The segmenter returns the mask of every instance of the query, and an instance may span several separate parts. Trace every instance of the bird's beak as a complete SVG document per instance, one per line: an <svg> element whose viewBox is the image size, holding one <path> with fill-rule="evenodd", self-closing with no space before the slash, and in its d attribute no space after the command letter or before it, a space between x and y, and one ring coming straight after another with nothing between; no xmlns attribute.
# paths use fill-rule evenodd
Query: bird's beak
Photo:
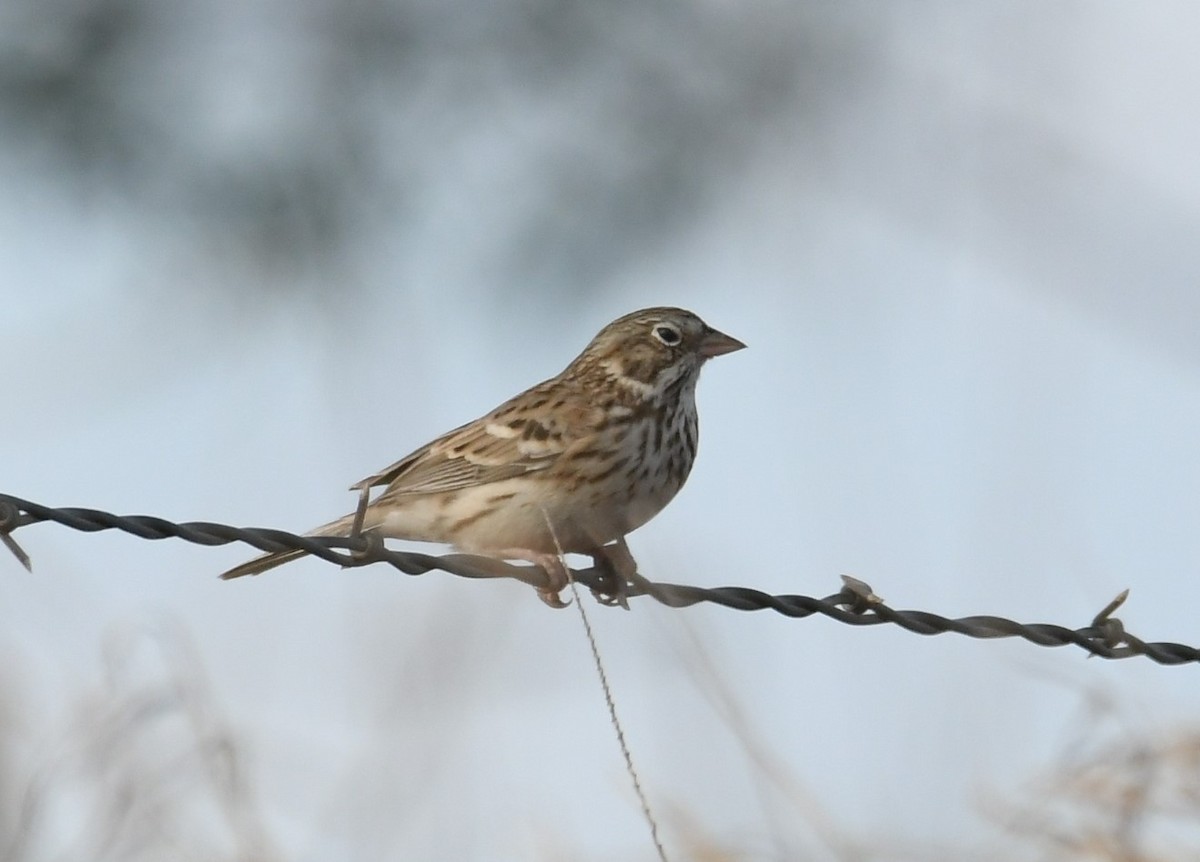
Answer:
<svg viewBox="0 0 1200 862"><path fill-rule="evenodd" d="M698 353L705 358L710 358L730 353L745 348L745 344L739 340L714 329L708 328L702 338L698 347Z"/></svg>

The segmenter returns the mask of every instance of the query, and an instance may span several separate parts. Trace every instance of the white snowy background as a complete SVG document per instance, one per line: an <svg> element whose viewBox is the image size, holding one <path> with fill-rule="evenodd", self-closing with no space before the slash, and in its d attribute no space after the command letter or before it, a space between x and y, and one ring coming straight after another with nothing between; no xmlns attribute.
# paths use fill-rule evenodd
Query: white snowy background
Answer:
<svg viewBox="0 0 1200 862"><path fill-rule="evenodd" d="M0 13L4 86L0 117L0 491L53 505L302 530L353 508L348 484L563 367L609 319L644 305L685 305L751 348L707 365L699 388L702 452L684 493L630 541L645 576L666 581L826 596L845 572L866 580L894 607L1082 626L1125 586L1133 590L1119 617L1142 638L1200 644L1200 109L1200 8L1191 3L691 3L656 12L631 3L140 3L24 3ZM301 562L259 578L220 583L214 575L252 552L37 526L18 532L35 571L0 553L0 826L12 859L639 860L656 857L622 762L576 611L551 612L522 585ZM1075 746L1154 741L1194 724L1200 705L1195 668L1085 659L1081 651L701 607L676 612L639 599L628 614L586 600L635 761L671 859L1047 859L1004 827L1006 813ZM1146 828L1141 847L1196 839Z"/></svg>

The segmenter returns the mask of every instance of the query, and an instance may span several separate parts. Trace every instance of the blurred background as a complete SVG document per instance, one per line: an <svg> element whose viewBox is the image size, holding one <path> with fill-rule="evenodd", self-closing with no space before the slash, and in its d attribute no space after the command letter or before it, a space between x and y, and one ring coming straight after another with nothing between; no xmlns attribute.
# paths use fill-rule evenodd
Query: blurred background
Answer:
<svg viewBox="0 0 1200 862"><path fill-rule="evenodd" d="M6 371L0 491L53 505L302 530L353 508L349 484L562 368L609 319L644 305L682 304L752 348L708 365L700 386L702 454L683 494L629 541L647 577L823 596L853 573L896 607L1083 626L1123 587L1133 592L1120 617L1141 638L1199 644L1200 470L1200 115L1196 103L1200 7L1188 2L722 2L329 0L9 0L0 7L0 347ZM7 860L641 860L657 858L620 757L576 612L550 612L522 585L304 563L234 583L214 576L251 553L42 526L19 532L35 572L0 554L0 858ZM1195 859L1200 849L1200 691L1191 668L1084 659L1083 653L700 607L676 612L639 599L628 614L587 602L629 742L670 859L873 860Z"/></svg>

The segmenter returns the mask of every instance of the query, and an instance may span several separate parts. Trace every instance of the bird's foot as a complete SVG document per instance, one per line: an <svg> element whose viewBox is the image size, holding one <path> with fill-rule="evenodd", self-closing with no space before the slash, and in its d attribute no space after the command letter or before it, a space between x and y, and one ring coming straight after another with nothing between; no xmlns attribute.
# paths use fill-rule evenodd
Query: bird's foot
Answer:
<svg viewBox="0 0 1200 862"><path fill-rule="evenodd" d="M561 609L569 606L570 601L561 599L560 592L569 585L570 577L563 559L555 555L543 555L537 563L545 572L550 582L548 586L541 588L537 588L537 594L542 601L552 608Z"/></svg>
<svg viewBox="0 0 1200 862"><path fill-rule="evenodd" d="M520 559L534 564L544 571L548 582L545 586L535 587L538 597L550 607L560 609L568 607L571 602L562 600L560 593L570 583L570 576L563 558L554 554L540 553L523 549L507 549L496 554L507 559Z"/></svg>
<svg viewBox="0 0 1200 862"><path fill-rule="evenodd" d="M599 548L592 556L595 565L603 574L607 583L605 589L592 589L593 594L598 602L607 606L617 606L629 610L627 595L629 583L637 574L637 565L630 552L625 539L621 538L616 542Z"/></svg>

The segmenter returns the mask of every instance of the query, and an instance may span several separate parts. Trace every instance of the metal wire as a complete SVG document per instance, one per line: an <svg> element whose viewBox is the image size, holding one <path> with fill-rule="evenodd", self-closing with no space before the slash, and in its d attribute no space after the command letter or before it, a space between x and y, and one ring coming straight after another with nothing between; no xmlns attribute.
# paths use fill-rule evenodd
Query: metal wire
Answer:
<svg viewBox="0 0 1200 862"><path fill-rule="evenodd" d="M1171 642L1146 642L1126 632L1122 623L1113 614L1127 598L1128 590L1116 597L1086 626L1074 629L1052 624L1024 624L996 616L972 616L954 619L918 610L896 610L883 603L863 581L843 576L843 590L822 599L799 595L772 595L745 587L706 588L649 581L639 575L618 589L607 566L573 570L571 575L609 605L613 596L648 596L669 607L681 608L705 602L743 611L772 610L789 617L804 618L817 613L852 626L892 624L917 634L934 635L951 632L979 639L1018 637L1044 648L1073 645L1101 658L1116 659L1144 656L1163 666L1200 662L1200 649ZM234 527L210 522L176 523L152 516L120 516L94 509L49 507L0 493L0 539L28 569L29 558L11 536L16 529L48 520L85 533L114 529L145 539L177 538L200 545L222 545L240 541L266 552L296 549L344 567L356 567L384 561L409 576L439 570L467 578L511 577L534 587L549 587L549 579L539 567L511 565L495 559L462 554L432 555L391 550L378 537L305 537L274 529Z"/></svg>

